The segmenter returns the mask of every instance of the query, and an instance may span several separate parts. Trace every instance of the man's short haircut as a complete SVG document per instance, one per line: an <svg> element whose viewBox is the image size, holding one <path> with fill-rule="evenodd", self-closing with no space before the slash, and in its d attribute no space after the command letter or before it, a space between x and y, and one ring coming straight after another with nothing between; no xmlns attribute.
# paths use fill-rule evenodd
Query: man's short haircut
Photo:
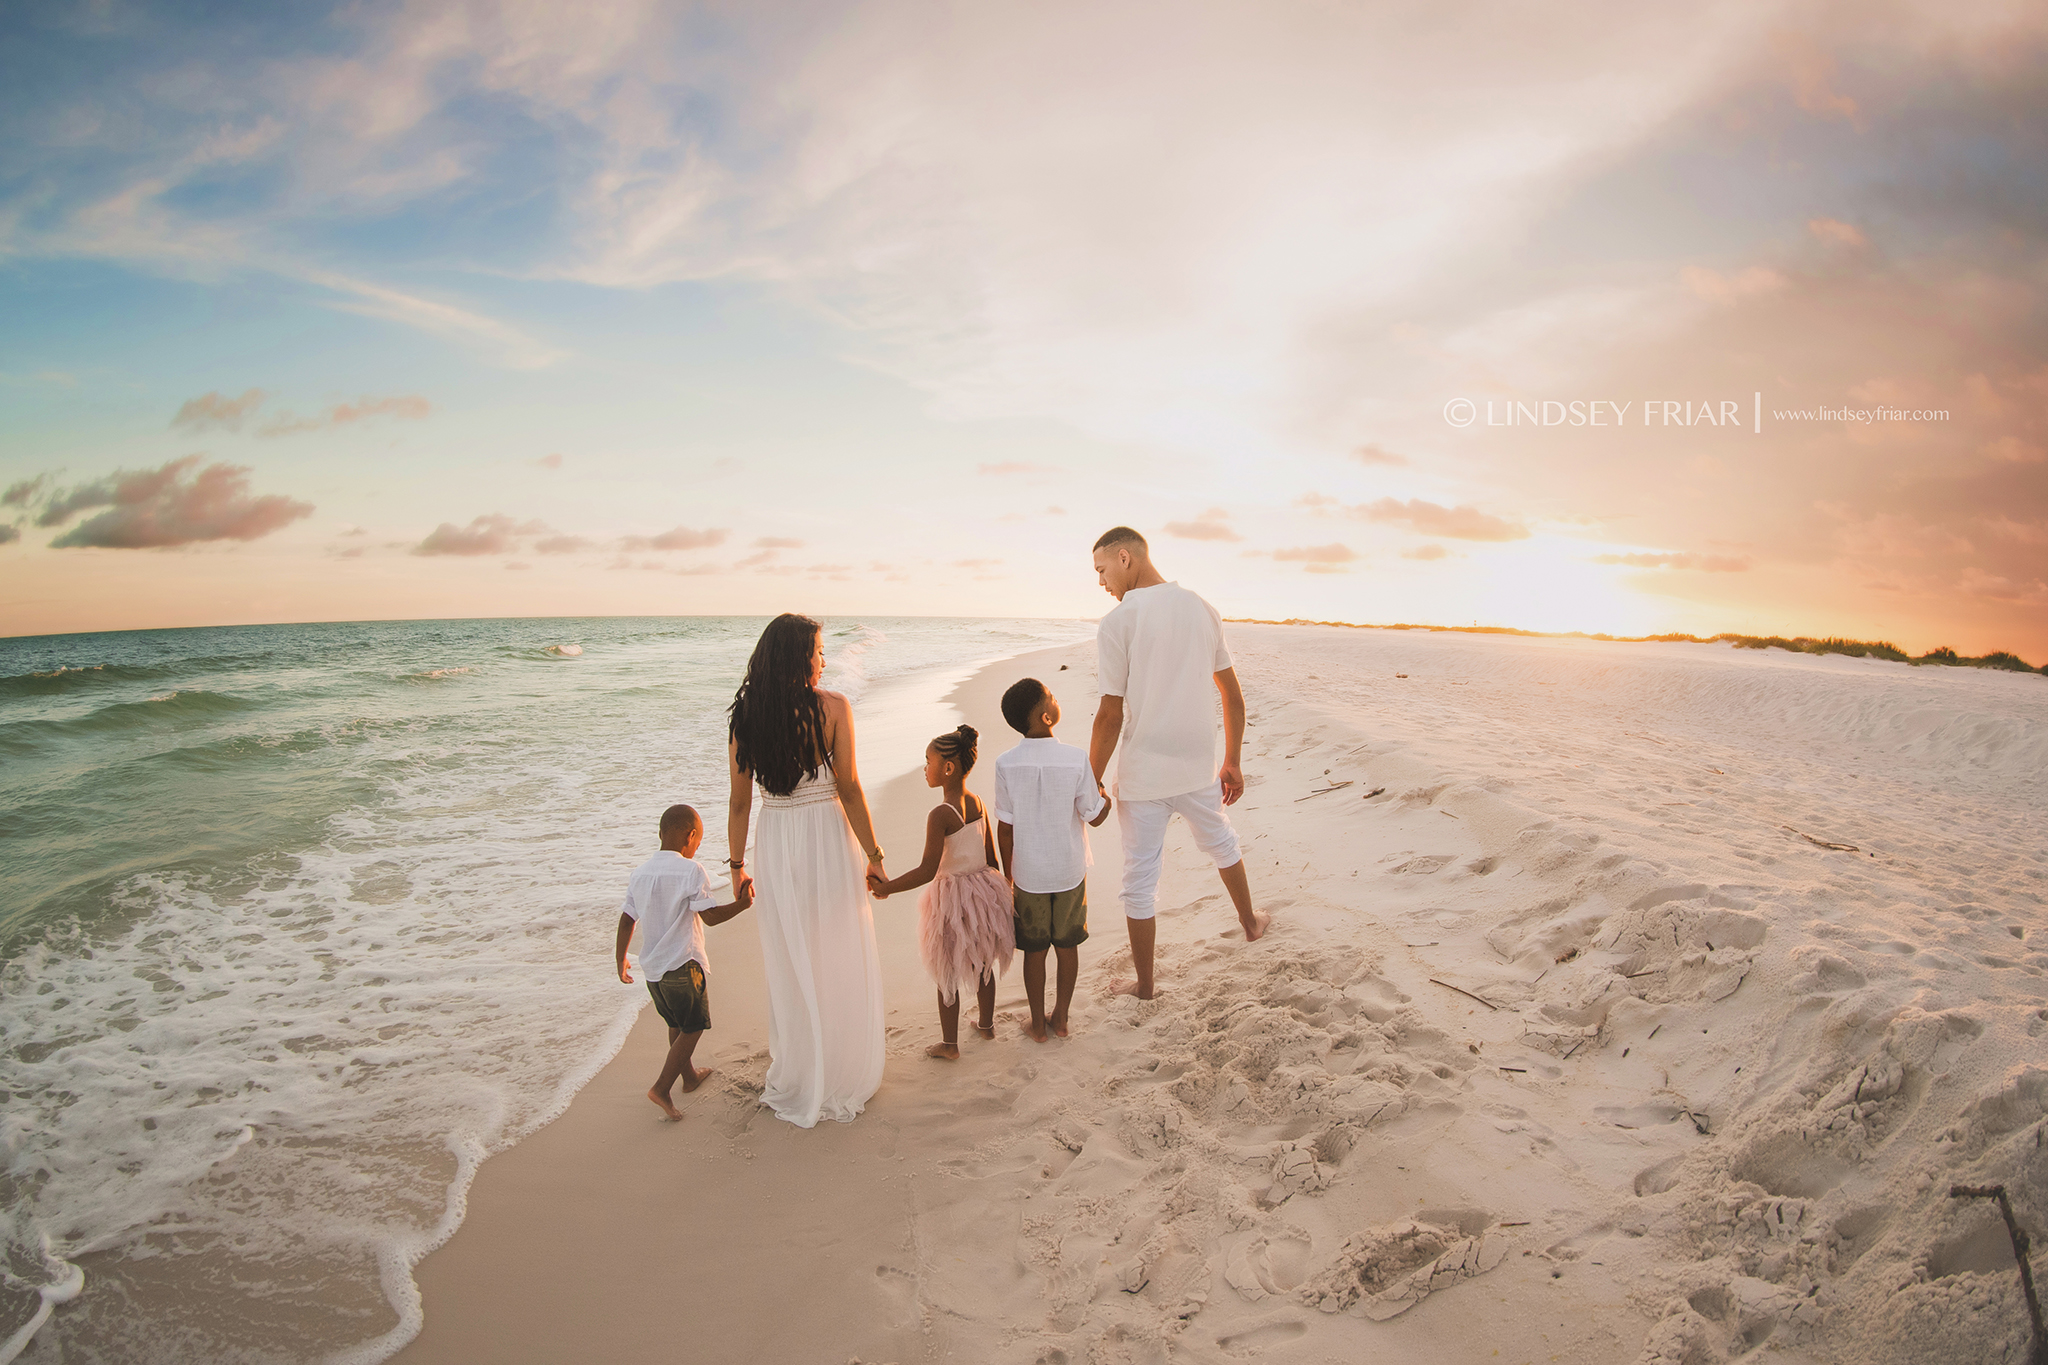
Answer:
<svg viewBox="0 0 2048 1365"><path fill-rule="evenodd" d="M1140 533L1131 527L1119 525L1103 533L1091 549L1097 551L1127 544L1136 545L1138 552L1148 552L1148 543Z"/></svg>
<svg viewBox="0 0 2048 1365"><path fill-rule="evenodd" d="M685 804L676 804L667 808L660 817L659 834L665 842L674 833L685 833L702 827L701 817L692 806Z"/></svg>
<svg viewBox="0 0 2048 1365"><path fill-rule="evenodd" d="M1035 678L1025 678L1008 687L1001 700L1001 711L1006 721L1020 733L1027 733L1038 716L1048 691L1045 685Z"/></svg>

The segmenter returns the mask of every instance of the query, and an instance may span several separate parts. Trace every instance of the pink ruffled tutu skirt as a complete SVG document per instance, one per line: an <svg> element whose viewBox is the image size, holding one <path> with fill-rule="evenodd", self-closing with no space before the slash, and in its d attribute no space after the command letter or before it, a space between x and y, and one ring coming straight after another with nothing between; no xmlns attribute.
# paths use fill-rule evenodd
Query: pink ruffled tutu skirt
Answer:
<svg viewBox="0 0 2048 1365"><path fill-rule="evenodd" d="M962 987L977 984L985 974L1000 978L1011 966L1015 949L1013 907L1008 883L994 867L985 867L969 873L937 876L924 888L920 898L920 950L925 968L948 1003L956 1000Z"/></svg>

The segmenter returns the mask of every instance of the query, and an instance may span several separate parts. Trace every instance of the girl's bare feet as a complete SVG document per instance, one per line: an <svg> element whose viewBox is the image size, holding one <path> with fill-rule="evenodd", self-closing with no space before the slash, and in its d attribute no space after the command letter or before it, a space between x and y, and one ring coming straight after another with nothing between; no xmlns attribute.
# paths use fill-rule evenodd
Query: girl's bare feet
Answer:
<svg viewBox="0 0 2048 1365"><path fill-rule="evenodd" d="M658 1106L663 1112L667 1121L676 1122L682 1121L684 1116L673 1104L668 1096L661 1093L655 1089L651 1088L647 1093L647 1098Z"/></svg>
<svg viewBox="0 0 2048 1365"><path fill-rule="evenodd" d="M683 1092L688 1093L692 1092L701 1086L707 1078L714 1074L715 1068L695 1069L681 1077Z"/></svg>
<svg viewBox="0 0 2048 1365"><path fill-rule="evenodd" d="M1032 1021L1026 1024L1024 1030L1031 1039L1040 1043L1047 1041L1049 1034L1047 1026L1044 1022Z"/></svg>
<svg viewBox="0 0 2048 1365"><path fill-rule="evenodd" d="M960 1055L958 1045L944 1042L929 1046L926 1050L926 1055L935 1059L950 1060L957 1060Z"/></svg>
<svg viewBox="0 0 2048 1365"><path fill-rule="evenodd" d="M993 1040L995 1036L995 1031L992 1023L986 1024L975 1023L973 1027L977 1035L987 1040Z"/></svg>
<svg viewBox="0 0 2048 1365"><path fill-rule="evenodd" d="M1066 1038L1070 1036L1066 1017L1062 1014L1054 1014L1049 1021L1052 1033L1059 1038Z"/></svg>

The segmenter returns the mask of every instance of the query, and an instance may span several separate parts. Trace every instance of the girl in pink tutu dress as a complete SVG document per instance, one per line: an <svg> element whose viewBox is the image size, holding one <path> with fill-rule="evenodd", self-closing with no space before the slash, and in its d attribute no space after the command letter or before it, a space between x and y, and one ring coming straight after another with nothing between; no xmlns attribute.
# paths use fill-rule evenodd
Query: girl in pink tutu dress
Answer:
<svg viewBox="0 0 2048 1365"><path fill-rule="evenodd" d="M951 1060L960 1056L957 1038L960 988L970 980L977 985L979 1017L975 1027L984 1038L993 1038L995 982L1011 965L1015 949L1012 889L998 868L994 834L985 803L964 788L965 778L976 762L978 733L965 723L927 746L925 776L928 786L942 789L946 800L929 813L923 862L916 870L890 880L871 873L871 890L877 898L925 885L920 901L920 947L924 965L936 984L943 1041L927 1049L927 1056Z"/></svg>

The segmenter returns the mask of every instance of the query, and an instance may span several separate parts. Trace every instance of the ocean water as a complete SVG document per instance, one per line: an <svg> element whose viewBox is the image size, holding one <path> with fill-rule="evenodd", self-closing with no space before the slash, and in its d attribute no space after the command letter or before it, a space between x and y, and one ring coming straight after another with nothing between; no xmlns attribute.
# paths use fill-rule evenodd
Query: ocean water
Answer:
<svg viewBox="0 0 2048 1365"><path fill-rule="evenodd" d="M723 714L763 621L755 617L342 623L0 639L0 1269L0 1361L379 1361L411 1336L418 1315L411 1265L453 1231L475 1165L548 1121L616 1051L646 996L611 977L608 945L623 877L647 852L655 816L677 799L715 810L724 792ZM1086 636L1083 621L905 619L826 622L827 682L854 695L868 785L916 765L946 685L985 661ZM700 857L725 857L716 815Z"/></svg>

